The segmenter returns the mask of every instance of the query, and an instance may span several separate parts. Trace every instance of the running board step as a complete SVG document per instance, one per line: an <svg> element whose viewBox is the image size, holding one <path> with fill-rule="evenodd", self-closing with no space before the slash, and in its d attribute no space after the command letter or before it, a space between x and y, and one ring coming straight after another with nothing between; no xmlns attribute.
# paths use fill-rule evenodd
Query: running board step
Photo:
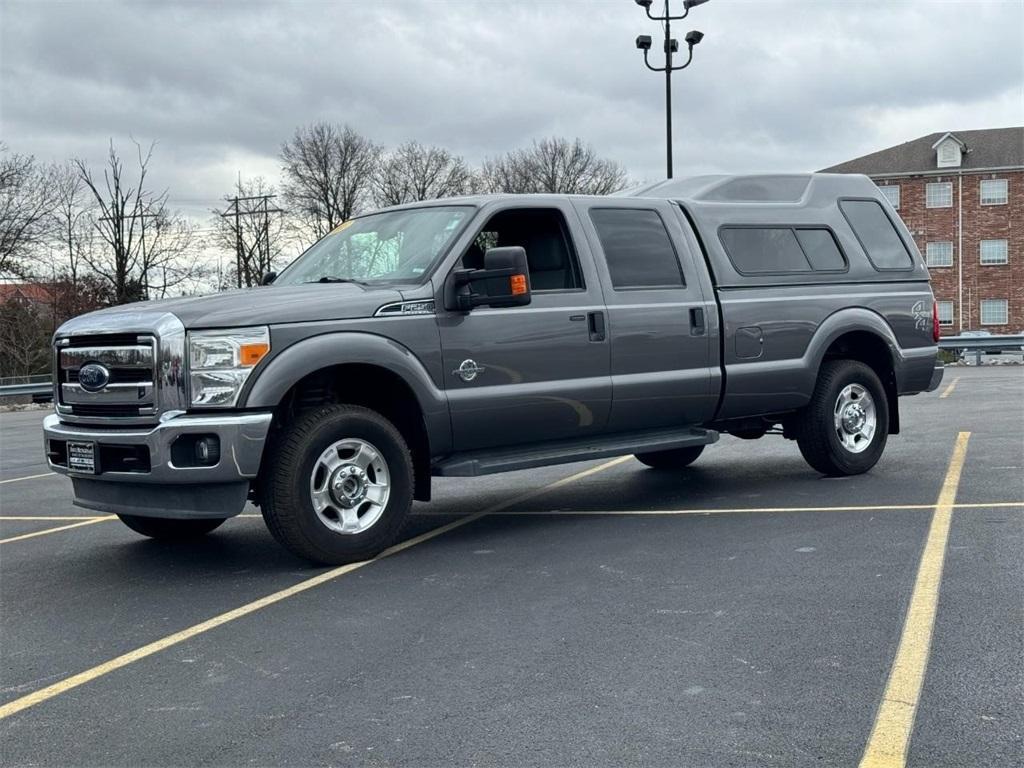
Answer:
<svg viewBox="0 0 1024 768"><path fill-rule="evenodd" d="M527 446L456 453L436 462L432 468L432 475L469 477L600 458L707 445L718 441L719 435L716 431L697 428L681 430L649 430L641 432L620 433L579 440L550 442Z"/></svg>

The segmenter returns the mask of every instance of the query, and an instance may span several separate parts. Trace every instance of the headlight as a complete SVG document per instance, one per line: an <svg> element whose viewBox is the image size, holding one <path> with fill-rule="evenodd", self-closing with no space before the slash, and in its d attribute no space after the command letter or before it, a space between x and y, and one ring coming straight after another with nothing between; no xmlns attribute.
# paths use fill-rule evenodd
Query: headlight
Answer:
<svg viewBox="0 0 1024 768"><path fill-rule="evenodd" d="M251 371L270 350L270 336L268 327L231 329L189 332L189 362L191 405L195 407L233 407L237 401L240 392Z"/></svg>

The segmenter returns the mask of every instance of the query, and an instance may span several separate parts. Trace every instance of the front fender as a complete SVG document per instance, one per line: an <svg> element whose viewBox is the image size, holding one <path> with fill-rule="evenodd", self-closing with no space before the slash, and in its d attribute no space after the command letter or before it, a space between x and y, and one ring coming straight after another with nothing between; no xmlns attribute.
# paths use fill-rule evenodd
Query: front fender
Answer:
<svg viewBox="0 0 1024 768"><path fill-rule="evenodd" d="M377 366L399 376L413 392L423 414L432 452L436 454L451 450L451 426L445 393L437 388L420 360L406 347L391 339L366 332L344 331L318 335L292 344L274 357L258 374L243 397L240 407L251 409L275 408L295 384L316 371L343 364L361 364Z"/></svg>

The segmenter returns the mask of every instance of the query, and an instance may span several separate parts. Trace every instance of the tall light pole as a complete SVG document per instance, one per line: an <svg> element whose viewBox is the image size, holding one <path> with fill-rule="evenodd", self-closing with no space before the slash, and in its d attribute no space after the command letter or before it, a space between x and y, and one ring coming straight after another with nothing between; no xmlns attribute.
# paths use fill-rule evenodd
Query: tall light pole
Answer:
<svg viewBox="0 0 1024 768"><path fill-rule="evenodd" d="M683 0L683 14L676 16L671 16L669 6L669 0L664 0L664 12L662 16L655 16L650 13L653 0L635 0L636 4L644 8L649 19L663 22L665 63L664 67L655 67L651 65L648 58L652 43L651 36L643 35L636 37L636 47L643 52L645 65L652 71L665 73L666 101L666 150L667 178L673 178L672 116L671 93L671 80L672 72L684 69L692 62L694 46L700 43L703 38L703 33L696 30L689 31L684 39L688 47L688 57L683 65L673 66L673 55L679 51L679 42L671 37L671 22L686 18L691 8L709 1L707 0Z"/></svg>

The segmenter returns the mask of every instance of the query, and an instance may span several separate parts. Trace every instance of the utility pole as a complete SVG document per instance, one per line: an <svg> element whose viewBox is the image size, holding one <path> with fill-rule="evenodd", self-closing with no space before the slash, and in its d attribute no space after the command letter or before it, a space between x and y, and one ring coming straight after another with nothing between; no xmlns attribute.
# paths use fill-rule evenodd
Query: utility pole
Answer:
<svg viewBox="0 0 1024 768"><path fill-rule="evenodd" d="M243 284L243 271L245 275L245 285L251 284L250 266L253 259L247 257L242 229L243 217L248 221L255 222L255 238L249 256L254 252L260 265L269 265L271 253L270 242L270 214L283 213L283 209L270 207L270 201L277 196L268 194L251 196L237 196L228 199L229 205L225 211L219 214L222 218L234 220L233 224L236 252L236 284L240 289Z"/></svg>
<svg viewBox="0 0 1024 768"><path fill-rule="evenodd" d="M655 16L650 13L653 0L634 0L637 4L644 8L649 19L663 22L665 63L664 67L654 67L649 63L648 56L652 43L652 38L646 35L638 36L636 40L636 47L643 52L645 65L652 71L665 73L666 131L666 174L668 179L673 178L672 100L671 76L673 71L679 71L689 66L692 61L694 46L700 43L704 34L694 29L687 33L684 39L688 46L688 56L686 62L679 66L673 66L673 55L679 51L679 42L671 37L671 21L686 19L691 8L704 3L709 0L683 0L684 13L678 16L671 16L669 6L671 0L664 0L664 12L662 16Z"/></svg>

